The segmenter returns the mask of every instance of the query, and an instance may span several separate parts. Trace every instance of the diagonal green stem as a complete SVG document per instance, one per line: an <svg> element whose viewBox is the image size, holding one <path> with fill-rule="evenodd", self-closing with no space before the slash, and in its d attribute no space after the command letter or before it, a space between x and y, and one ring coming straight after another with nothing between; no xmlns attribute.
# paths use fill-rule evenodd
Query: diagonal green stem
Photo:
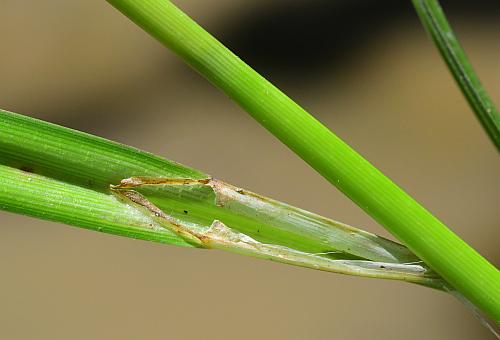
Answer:
<svg viewBox="0 0 500 340"><path fill-rule="evenodd" d="M499 152L500 150L500 116L494 104L483 87L479 79L468 60L466 55L455 36L438 1L436 0L412 0L414 6L418 14L423 25L431 36L439 50L448 67L474 112Z"/></svg>
<svg viewBox="0 0 500 340"><path fill-rule="evenodd" d="M241 60L168 0L107 0L115 7L176 53L195 69L221 89L266 128L406 245L459 291L495 320L500 322L500 274L497 269L400 188L312 116Z"/></svg>

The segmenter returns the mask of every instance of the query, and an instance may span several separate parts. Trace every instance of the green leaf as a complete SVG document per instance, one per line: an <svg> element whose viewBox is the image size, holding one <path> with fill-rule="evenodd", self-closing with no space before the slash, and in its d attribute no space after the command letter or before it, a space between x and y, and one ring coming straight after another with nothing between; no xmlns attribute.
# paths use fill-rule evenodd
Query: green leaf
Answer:
<svg viewBox="0 0 500 340"><path fill-rule="evenodd" d="M475 114L498 151L500 151L500 116L494 104L485 90L482 85L459 42L455 36L438 1L436 0L412 0L414 6L418 14L423 25L431 36L439 50L450 71L454 77L468 102Z"/></svg>
<svg viewBox="0 0 500 340"><path fill-rule="evenodd" d="M345 274L402 280L444 290L444 282L405 247L381 237L227 184L198 171L139 150L87 134L31 118L0 110L0 209L113 234L176 245L218 248L281 262ZM227 239L221 239L219 234L209 233L215 221L222 221ZM141 207L118 189L127 185L127 190L143 197ZM212 234L211 246L195 240ZM159 182L156 186L131 184L147 180ZM178 180L184 184L192 182L196 185L171 185ZM155 205L157 213L143 209ZM235 238L252 241L242 243L234 242Z"/></svg>

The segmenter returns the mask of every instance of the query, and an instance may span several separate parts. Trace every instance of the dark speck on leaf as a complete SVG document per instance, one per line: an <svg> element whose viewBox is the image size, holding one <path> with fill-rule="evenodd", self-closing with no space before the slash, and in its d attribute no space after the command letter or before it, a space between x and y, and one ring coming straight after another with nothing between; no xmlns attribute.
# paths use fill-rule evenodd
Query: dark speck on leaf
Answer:
<svg viewBox="0 0 500 340"><path fill-rule="evenodd" d="M187 214L188 214L188 211L187 210L183 210L184 213Z"/></svg>
<svg viewBox="0 0 500 340"><path fill-rule="evenodd" d="M22 171L30 173L33 173L34 171L34 169L30 166L21 166L19 169Z"/></svg>

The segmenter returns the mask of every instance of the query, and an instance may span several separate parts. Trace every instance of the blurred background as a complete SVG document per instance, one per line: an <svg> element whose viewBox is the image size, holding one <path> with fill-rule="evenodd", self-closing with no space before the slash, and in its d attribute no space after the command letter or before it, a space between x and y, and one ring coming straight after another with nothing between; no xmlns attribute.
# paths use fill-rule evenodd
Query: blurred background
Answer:
<svg viewBox="0 0 500 340"><path fill-rule="evenodd" d="M350 277L292 267L226 253L181 248L111 236L21 216L0 212L0 339L352 339L487 339L491 337L466 308L448 295L404 283ZM175 3L308 110L415 197L494 264L500 266L499 221L500 158L467 105L413 11L410 1L228 0L184 0ZM388 233L269 134L225 96L103 0L0 0L0 107L128 144L205 171L225 181L361 228L389 237ZM456 32L493 100L500 105L500 3L496 1L447 1L442 3Z"/></svg>

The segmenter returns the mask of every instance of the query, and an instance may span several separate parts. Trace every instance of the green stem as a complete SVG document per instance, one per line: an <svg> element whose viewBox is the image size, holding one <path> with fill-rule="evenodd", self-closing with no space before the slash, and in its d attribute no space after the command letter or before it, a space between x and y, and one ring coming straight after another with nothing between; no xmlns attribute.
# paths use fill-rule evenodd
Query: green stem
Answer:
<svg viewBox="0 0 500 340"><path fill-rule="evenodd" d="M498 270L395 184L312 116L241 60L168 0L107 0L115 7L176 53L195 69L221 89L266 128L406 245L464 295L495 320L500 321L500 274Z"/></svg>
<svg viewBox="0 0 500 340"><path fill-rule="evenodd" d="M414 6L418 14L423 25L431 36L436 45L472 109L481 123L483 127L496 147L500 152L500 116L494 104L483 87L479 79L468 60L464 51L455 36L438 1L436 0L412 0Z"/></svg>

